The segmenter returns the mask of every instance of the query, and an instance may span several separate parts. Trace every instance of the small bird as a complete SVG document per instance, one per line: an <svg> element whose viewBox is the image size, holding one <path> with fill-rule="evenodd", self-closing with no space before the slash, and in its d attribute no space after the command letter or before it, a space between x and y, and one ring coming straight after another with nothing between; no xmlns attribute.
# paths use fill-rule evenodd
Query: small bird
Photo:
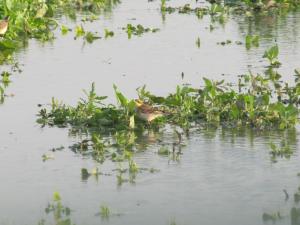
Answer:
<svg viewBox="0 0 300 225"><path fill-rule="evenodd" d="M8 18L9 20L9 16L7 16L2 20L0 22L0 35L3 36L4 36L4 35L7 31L9 23Z"/></svg>
<svg viewBox="0 0 300 225"><path fill-rule="evenodd" d="M145 103L141 100L140 99L136 99L135 101L136 107L137 116L142 120L146 121L149 123L157 118L164 116L165 113L162 111L150 105Z"/></svg>

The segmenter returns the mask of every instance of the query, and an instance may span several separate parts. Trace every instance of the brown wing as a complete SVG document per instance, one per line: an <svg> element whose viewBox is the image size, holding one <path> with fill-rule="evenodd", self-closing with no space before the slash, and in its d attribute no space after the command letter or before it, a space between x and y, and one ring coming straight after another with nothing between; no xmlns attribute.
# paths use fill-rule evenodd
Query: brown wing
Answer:
<svg viewBox="0 0 300 225"><path fill-rule="evenodd" d="M0 21L0 28L1 30L6 28L8 25L8 21Z"/></svg>

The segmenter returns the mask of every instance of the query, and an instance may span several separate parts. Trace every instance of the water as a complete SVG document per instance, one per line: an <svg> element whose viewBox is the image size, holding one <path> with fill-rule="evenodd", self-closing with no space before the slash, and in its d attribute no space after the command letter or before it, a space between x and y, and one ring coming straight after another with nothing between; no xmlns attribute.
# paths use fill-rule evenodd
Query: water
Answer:
<svg viewBox="0 0 300 225"><path fill-rule="evenodd" d="M145 84L150 91L159 95L165 95L175 89L176 85L188 83L196 86L201 84L203 76L216 79L225 79L230 82L236 82L237 76L251 70L258 72L264 71L268 61L261 58L265 49L277 42L280 49L280 60L284 65L279 69L287 81L293 80L293 70L299 66L300 58L300 12L293 12L284 17L268 17L259 22L246 19L242 16L229 19L225 26L215 24L216 28L213 32L209 32L210 18L206 16L202 21L193 15L170 14L163 22L159 9L161 3L135 0L125 0L112 11L102 16L98 22L82 24L86 30L98 31L102 36L104 28L115 31L115 36L109 39L96 41L92 44L83 44L82 40L74 40L72 33L64 37L57 33L57 39L52 43L41 44L31 40L28 48L17 54L23 66L23 73L14 77L6 93L13 93L15 97L7 98L4 104L0 106L0 177L2 181L0 188L0 224L35 224L45 216L44 209L51 200L54 191L59 191L65 204L74 210L72 214L73 222L79 224L167 224L174 220L179 224L231 225L236 224L263 224L262 213L280 211L287 216L293 204L293 195L300 183L296 174L300 172L298 148L299 129L284 136L279 133L235 132L227 130L202 130L194 131L189 139L184 139L186 146L179 162L157 154L157 146L153 143L149 145L147 150L136 154L136 161L140 167L160 169L158 173L143 172L137 176L135 184L126 183L118 188L116 178L115 165L107 161L100 170L113 176L100 176L97 182L92 176L86 182L82 182L80 171L82 167L91 169L98 164L87 158L82 158L66 148L79 139L68 134L68 129L48 128L41 128L35 122L38 109L37 104L48 104L53 96L69 104L75 104L82 95L82 89L88 89L92 82L96 83L97 94L110 96L108 101L114 101L112 84L116 84L125 95L132 98L136 97L136 88ZM278 163L271 163L268 146L271 140L277 143L286 136L295 152L290 160L280 158ZM160 32L148 34L128 40L127 35L122 29L127 23L140 24L146 27L161 28ZM247 51L244 45L235 45L234 41L243 41L247 32L261 35L260 47ZM108 205L113 212L122 214L120 216L112 216L107 222L96 216L103 204ZM42 162L42 156L50 149L62 145L66 147L65 151L53 153L56 159ZM217 41L232 40L233 44L225 46L217 45ZM291 199L285 203L283 189L287 190ZM75 24L63 18L62 22L73 28ZM198 36L201 40L201 48L197 48L195 42ZM288 217L277 224L291 224ZM168 5L182 5L184 1L172 2ZM172 136L166 132L164 140L172 140ZM146 135L144 142L153 138ZM181 78L182 71L186 75Z"/></svg>

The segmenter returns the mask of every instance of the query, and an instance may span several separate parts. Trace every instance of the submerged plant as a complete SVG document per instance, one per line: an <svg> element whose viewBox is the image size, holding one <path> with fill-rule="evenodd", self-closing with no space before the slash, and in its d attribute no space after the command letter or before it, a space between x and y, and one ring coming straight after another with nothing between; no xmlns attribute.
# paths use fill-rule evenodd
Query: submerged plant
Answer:
<svg viewBox="0 0 300 225"><path fill-rule="evenodd" d="M262 217L263 221L266 222L272 221L274 223L277 221L282 219L282 216L280 212L276 212L274 213L270 213L272 214L266 213L264 213Z"/></svg>
<svg viewBox="0 0 300 225"><path fill-rule="evenodd" d="M272 155L272 159L275 160L277 156L278 157L283 157L288 158L292 155L293 151L291 150L290 146L289 146L286 144L282 145L284 146L279 146L279 147L275 145L275 144L271 142L270 145L271 150L270 153Z"/></svg>

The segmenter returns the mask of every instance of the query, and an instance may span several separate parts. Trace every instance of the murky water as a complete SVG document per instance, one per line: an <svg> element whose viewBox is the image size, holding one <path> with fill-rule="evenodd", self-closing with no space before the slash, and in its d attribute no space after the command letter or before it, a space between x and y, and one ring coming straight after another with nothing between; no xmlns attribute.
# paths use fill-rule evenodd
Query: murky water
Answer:
<svg viewBox="0 0 300 225"><path fill-rule="evenodd" d="M72 216L75 224L169 224L174 220L179 224L229 225L236 224L250 225L263 224L262 217L263 212L281 212L287 216L293 204L292 196L300 184L300 180L296 175L300 170L298 149L299 143L299 128L284 135L277 133L260 133L247 131L201 130L195 131L189 139L185 138L186 146L179 162L173 161L167 157L156 155L157 145L149 145L147 151L136 154L136 161L140 167L157 168L161 172L155 173L144 172L137 175L135 184L126 183L118 188L113 164L107 162L99 168L104 172L112 173L112 176L100 176L98 181L92 177L86 182L82 182L80 172L82 167L91 168L98 164L89 159L76 155L67 149L54 153L55 159L43 163L41 156L53 147L68 146L75 142L76 138L69 135L67 129L49 128L40 128L36 123L37 104L48 104L53 96L69 104L74 104L82 94L82 89L88 89L92 82L96 83L97 94L110 96L109 101L114 101L112 84L116 84L128 97L136 97L136 88L145 84L151 92L164 95L175 89L176 85L188 83L196 86L201 84L203 76L235 82L238 75L246 72L250 69L257 73L263 71L268 62L261 58L265 49L277 42L280 48L280 61L284 64L280 69L286 80L292 80L293 70L300 66L300 12L293 12L284 17L265 17L260 22L242 17L230 18L224 26L215 24L216 29L209 33L210 17L205 17L202 21L193 15L171 14L163 21L159 10L160 1L149 2L138 0L125 0L110 13L103 15L99 21L83 24L86 30L98 31L101 35L105 27L115 31L115 36L109 39L96 41L92 44L83 44L82 40L74 40L72 32L63 38L59 33L55 42L42 45L33 41L29 42L29 47L17 56L24 65L22 74L15 76L7 92L15 94L14 98L7 98L4 104L0 106L0 179L0 224L35 224L44 217L44 209L51 198L54 191L60 191L64 204L73 209ZM278 163L271 163L268 144L272 141L277 142L286 137L295 151L291 159L279 159ZM128 23L141 24L147 27L161 28L160 32L145 35L128 40L127 35L122 29ZM260 47L247 50L244 45L236 45L234 41L243 41L247 33L257 34L261 36ZM96 216L103 204L108 205L113 212L122 214L120 216L112 216L107 222ZM232 45L222 46L216 43L229 39L233 41ZM290 200L285 203L284 188L290 195ZM166 2L171 5L182 5L184 1ZM195 42L198 36L201 40L201 48L197 48ZM279 224L291 224L288 217L279 222ZM76 26L72 22L62 20L71 27ZM166 134L165 140L172 139ZM181 78L182 71L186 75Z"/></svg>

